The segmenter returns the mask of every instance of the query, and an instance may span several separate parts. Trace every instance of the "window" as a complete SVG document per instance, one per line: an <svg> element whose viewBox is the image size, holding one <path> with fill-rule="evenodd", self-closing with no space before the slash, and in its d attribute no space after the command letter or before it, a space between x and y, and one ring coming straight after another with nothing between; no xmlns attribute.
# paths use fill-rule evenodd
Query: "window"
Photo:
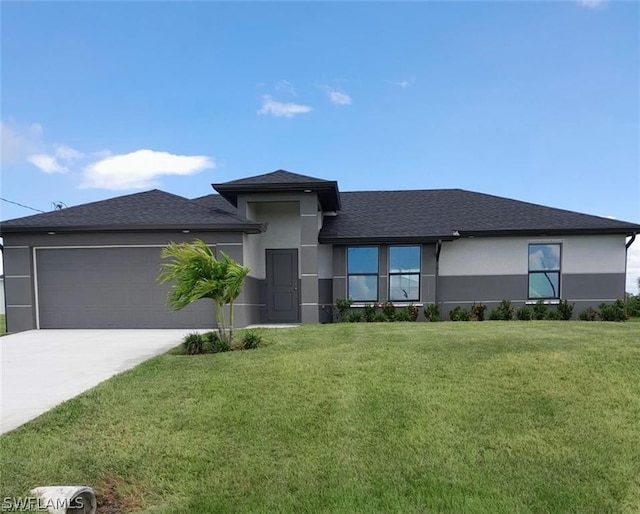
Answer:
<svg viewBox="0 0 640 514"><path fill-rule="evenodd" d="M389 249L389 299L392 301L419 301L420 297L420 246L391 246Z"/></svg>
<svg viewBox="0 0 640 514"><path fill-rule="evenodd" d="M561 244L529 244L529 268L528 293L529 299L560 299L560 278Z"/></svg>
<svg viewBox="0 0 640 514"><path fill-rule="evenodd" d="M347 252L348 298L357 301L369 301L376 302L378 299L378 247L348 247Z"/></svg>

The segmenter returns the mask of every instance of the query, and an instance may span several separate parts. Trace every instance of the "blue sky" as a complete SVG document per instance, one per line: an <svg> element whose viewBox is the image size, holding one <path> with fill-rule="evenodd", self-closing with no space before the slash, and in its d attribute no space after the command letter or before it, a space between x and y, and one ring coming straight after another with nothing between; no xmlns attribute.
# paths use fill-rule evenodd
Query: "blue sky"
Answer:
<svg viewBox="0 0 640 514"><path fill-rule="evenodd" d="M150 3L2 2L1 45L2 197L46 211L57 200L69 206L155 187L189 197L210 193L210 183L282 169L339 181L341 190L432 188L457 187L640 223L640 51L640 6L637 2L567 1L550 2L304 3ZM1 219L30 215L31 211L2 201ZM629 259L630 284L640 272L640 241Z"/></svg>

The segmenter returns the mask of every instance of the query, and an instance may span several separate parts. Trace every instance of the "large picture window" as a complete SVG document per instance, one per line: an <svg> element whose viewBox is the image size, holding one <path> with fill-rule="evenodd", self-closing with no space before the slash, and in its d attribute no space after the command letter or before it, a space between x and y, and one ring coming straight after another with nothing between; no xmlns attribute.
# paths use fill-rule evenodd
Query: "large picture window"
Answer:
<svg viewBox="0 0 640 514"><path fill-rule="evenodd" d="M561 248L561 244L529 244L529 266L528 295L529 299L560 299L560 278Z"/></svg>
<svg viewBox="0 0 640 514"><path fill-rule="evenodd" d="M358 302L378 302L378 247L348 247L347 252L348 298Z"/></svg>
<svg viewBox="0 0 640 514"><path fill-rule="evenodd" d="M390 246L389 251L389 299L392 301L419 301L420 297L420 246Z"/></svg>

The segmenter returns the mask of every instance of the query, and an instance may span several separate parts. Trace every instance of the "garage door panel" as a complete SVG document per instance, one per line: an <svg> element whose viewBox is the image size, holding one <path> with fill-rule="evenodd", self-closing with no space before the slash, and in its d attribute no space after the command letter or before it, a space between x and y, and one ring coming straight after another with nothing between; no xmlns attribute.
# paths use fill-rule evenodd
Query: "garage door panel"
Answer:
<svg viewBox="0 0 640 514"><path fill-rule="evenodd" d="M171 286L158 284L157 279L161 261L160 254L161 248L111 248L75 249L38 249L36 256L38 279L38 297L40 324L41 328L208 328L213 326L213 308L210 300L201 300L177 313L166 306L166 296Z"/></svg>

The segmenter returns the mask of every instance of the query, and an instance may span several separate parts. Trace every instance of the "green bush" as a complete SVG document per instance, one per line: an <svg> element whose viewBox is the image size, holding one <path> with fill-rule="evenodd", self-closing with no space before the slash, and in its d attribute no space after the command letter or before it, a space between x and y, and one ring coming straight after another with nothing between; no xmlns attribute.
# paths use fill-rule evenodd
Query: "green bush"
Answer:
<svg viewBox="0 0 640 514"><path fill-rule="evenodd" d="M638 295L628 295L626 301L626 310L629 316L634 317L640 317L640 294Z"/></svg>
<svg viewBox="0 0 640 514"><path fill-rule="evenodd" d="M408 313L409 321L415 322L417 320L419 312L419 308L412 304L406 308Z"/></svg>
<svg viewBox="0 0 640 514"><path fill-rule="evenodd" d="M490 312L490 320L502 320L507 321L513 319L514 313L514 308L509 300L502 300L496 308Z"/></svg>
<svg viewBox="0 0 640 514"><path fill-rule="evenodd" d="M240 346L240 349L245 350L249 350L259 348L262 344L262 337L258 334L252 331L244 332Z"/></svg>
<svg viewBox="0 0 640 514"><path fill-rule="evenodd" d="M347 321L349 311L352 304L354 300L348 299L336 299L334 306L334 313L336 318L338 322L343 322Z"/></svg>
<svg viewBox="0 0 640 514"><path fill-rule="evenodd" d="M368 322L372 322L375 321L376 316L377 312L377 306L374 304L366 304L364 307L363 313L363 317L364 321Z"/></svg>
<svg viewBox="0 0 640 514"><path fill-rule="evenodd" d="M407 307L396 311L395 316L395 321L402 322L406 322L411 321L410 315Z"/></svg>
<svg viewBox="0 0 640 514"><path fill-rule="evenodd" d="M582 321L596 321L598 313L594 308L588 307L588 308L580 312L578 317Z"/></svg>
<svg viewBox="0 0 640 514"><path fill-rule="evenodd" d="M542 300L538 300L533 307L533 319L538 320L542 320L546 319L547 315L548 309Z"/></svg>
<svg viewBox="0 0 640 514"><path fill-rule="evenodd" d="M350 323L354 323L361 322L363 318L363 317L361 312L351 312L346 320Z"/></svg>
<svg viewBox="0 0 640 514"><path fill-rule="evenodd" d="M394 305L391 301L388 301L384 303L382 307L382 311L387 321L391 322L396 320L396 309Z"/></svg>
<svg viewBox="0 0 640 514"><path fill-rule="evenodd" d="M471 308L470 310L470 314L473 319L477 321L482 321L484 320L485 312L487 307L485 304L479 303L478 304L474 303Z"/></svg>
<svg viewBox="0 0 640 514"><path fill-rule="evenodd" d="M469 312L461 306L457 306L449 312L449 317L451 321L469 321L470 317Z"/></svg>
<svg viewBox="0 0 640 514"><path fill-rule="evenodd" d="M625 308L624 302L620 300L616 300L613 304L609 304L603 303L599 305L600 316L603 321L607 321L622 322L627 320L629 316Z"/></svg>
<svg viewBox="0 0 640 514"><path fill-rule="evenodd" d="M202 335L196 332L187 334L183 339L182 345L187 354L191 355L202 354L204 350L204 339Z"/></svg>
<svg viewBox="0 0 640 514"><path fill-rule="evenodd" d="M557 308L559 315L562 320L571 320L575 304L569 304L567 300L561 300Z"/></svg>
<svg viewBox="0 0 640 514"><path fill-rule="evenodd" d="M558 311L554 310L548 310L545 317L546 320L560 320L562 319L561 315Z"/></svg>
<svg viewBox="0 0 640 514"><path fill-rule="evenodd" d="M525 305L520 308L516 311L516 316L518 320L525 321L529 321L533 319L533 310Z"/></svg>
<svg viewBox="0 0 640 514"><path fill-rule="evenodd" d="M440 320L440 316L439 309L437 304L429 304L424 307L424 311L425 319L430 322L435 322Z"/></svg>
<svg viewBox="0 0 640 514"><path fill-rule="evenodd" d="M387 320L386 316L381 312L377 312L375 316L373 321L376 322L386 322Z"/></svg>

